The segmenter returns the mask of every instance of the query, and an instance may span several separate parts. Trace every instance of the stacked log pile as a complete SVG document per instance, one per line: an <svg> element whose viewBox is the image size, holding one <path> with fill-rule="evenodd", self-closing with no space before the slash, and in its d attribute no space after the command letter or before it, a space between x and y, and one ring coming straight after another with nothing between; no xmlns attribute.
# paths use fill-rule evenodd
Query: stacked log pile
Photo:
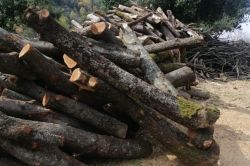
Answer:
<svg viewBox="0 0 250 166"><path fill-rule="evenodd" d="M184 48L188 46L202 42L202 36L191 30L174 17L170 10L165 13L160 7L155 11L133 5L129 7L121 5L105 14L96 12L89 15L87 20L82 24L72 21L76 28L76 32L69 32L56 22L47 9L29 8L25 11L25 17L27 24L40 34L41 41L30 41L19 36L0 29L0 72L0 85L2 93L0 100L0 144L1 156L6 155L8 162L22 161L23 165L62 165L73 166L84 165L86 158L90 156L115 159L128 159L146 157L152 153L152 143L159 142L167 149L173 152L185 165L213 165L217 163L219 154L219 148L213 137L214 130L213 126L219 117L219 110L209 105L205 105L189 100L190 95L183 91L179 91L178 87L185 87L190 90L190 86L195 82L195 76L192 70L185 65Z"/></svg>

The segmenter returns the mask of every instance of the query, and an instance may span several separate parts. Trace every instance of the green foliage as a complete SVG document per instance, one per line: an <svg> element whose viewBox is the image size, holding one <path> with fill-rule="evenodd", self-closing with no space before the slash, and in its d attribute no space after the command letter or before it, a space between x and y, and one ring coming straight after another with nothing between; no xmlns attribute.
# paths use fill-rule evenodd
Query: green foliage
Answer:
<svg viewBox="0 0 250 166"><path fill-rule="evenodd" d="M119 4L125 4L125 5L130 1L128 0L101 0L101 8L104 10L111 8L113 6L117 6Z"/></svg>
<svg viewBox="0 0 250 166"><path fill-rule="evenodd" d="M243 13L241 9L245 6L247 0L190 0L136 0L139 4L153 8L157 8L159 6L165 10L169 9L172 10L175 16L180 19L184 22L197 22L201 24L206 30L218 29L231 27L237 23L241 17ZM102 0L103 4L108 8L116 4L120 3L124 4L128 2L127 0L118 0L120 1L112 0Z"/></svg>
<svg viewBox="0 0 250 166"><path fill-rule="evenodd" d="M58 21L60 24L67 28L69 28L71 18L72 19L77 19L78 17L81 18L79 13L80 13L80 8L78 7L77 0L70 0L72 1L64 0L0 0L0 26L8 30L12 31L16 31L16 28L22 29L26 29L25 25L23 23L23 14L26 8L30 6L38 6L41 8L45 8L49 10L52 14ZM27 33L30 34L30 30L28 30ZM82 9L81 14L82 15L83 15L83 11ZM84 16L83 18L85 18L85 14Z"/></svg>

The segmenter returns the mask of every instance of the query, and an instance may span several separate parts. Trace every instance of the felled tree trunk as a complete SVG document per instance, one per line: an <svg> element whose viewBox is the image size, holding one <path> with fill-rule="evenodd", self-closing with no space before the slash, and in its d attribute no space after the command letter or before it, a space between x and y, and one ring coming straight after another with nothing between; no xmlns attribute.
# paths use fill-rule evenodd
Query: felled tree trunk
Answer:
<svg viewBox="0 0 250 166"><path fill-rule="evenodd" d="M17 158L12 157L6 153L8 156L4 157L6 156L2 157L1 155L0 160L0 165L3 166L28 166L21 161L16 159Z"/></svg>
<svg viewBox="0 0 250 166"><path fill-rule="evenodd" d="M87 165L83 163L64 153L56 147L54 146L47 146L40 148L36 150L32 150L22 147L15 142L7 140L0 139L0 146L4 149L11 155L29 165L38 165L55 166L59 166L57 165L64 166L85 166Z"/></svg>
<svg viewBox="0 0 250 166"><path fill-rule="evenodd" d="M169 124L167 126L166 124L160 125L156 122L158 121L148 120L148 119L143 122L145 122L143 130L143 134L147 135L151 138L153 137L161 143L169 150L175 154L176 154L182 163L188 166L194 166L192 165L203 166L212 166L216 165L219 159L219 147L216 142L213 142L211 147L210 148L205 150L197 149L197 148L193 146L189 146L186 141L179 135L180 133Z"/></svg>
<svg viewBox="0 0 250 166"><path fill-rule="evenodd" d="M178 48L190 46L201 43L203 41L203 37L199 36L197 37L192 37L181 39L177 38L177 39L170 40L163 42L149 45L145 46L145 48L149 53L160 52L166 50L168 50Z"/></svg>
<svg viewBox="0 0 250 166"><path fill-rule="evenodd" d="M163 73L161 71L157 65L151 58L148 53L144 48L132 30L132 29L129 28L128 25L124 25L122 31L122 39L124 43L128 48L134 50L132 51L136 51L139 50L141 54L140 56L141 60L141 69L142 67L144 74L145 72L145 77L148 82L153 85L165 92L171 94L175 96L177 95L177 91L169 81L165 78Z"/></svg>
<svg viewBox="0 0 250 166"><path fill-rule="evenodd" d="M23 63L18 60L18 53L14 52L9 52L11 53L0 53L0 68L1 72L3 72L9 74L18 75L26 79L30 80L34 80L36 79L36 75L31 71L27 65Z"/></svg>
<svg viewBox="0 0 250 166"><path fill-rule="evenodd" d="M77 38L78 38L85 41L92 47L93 51L98 53L102 55L111 61L120 66L125 67L139 67L141 62L140 61L140 57L139 59L138 55L131 51L118 45L117 44L115 48L113 45L113 44L96 41L90 38L87 38L78 34L74 33L70 33L73 35Z"/></svg>
<svg viewBox="0 0 250 166"><path fill-rule="evenodd" d="M83 27L79 29L78 27L78 33L85 36L90 37L94 39L98 39L101 40L114 44L118 45L121 44L121 41L117 39L115 35L109 28L107 23L103 22L97 22L99 23L94 23L87 27L83 28Z"/></svg>
<svg viewBox="0 0 250 166"><path fill-rule="evenodd" d="M10 33L5 30L1 28L0 29L0 43L4 50L7 50L19 52L26 44L28 44L32 45L32 42L27 41L29 40L24 39L21 37L15 34ZM51 58L44 55L43 56L51 62L49 63L51 63L55 64L53 65L59 68L58 69L66 71L64 70L66 70L65 66L59 63ZM39 44L33 44L36 46Z"/></svg>
<svg viewBox="0 0 250 166"><path fill-rule="evenodd" d="M163 72L164 73L166 74L171 72L175 70L177 70L183 67L188 66L184 63L159 63L158 65L159 67Z"/></svg>
<svg viewBox="0 0 250 166"><path fill-rule="evenodd" d="M168 80L176 87L179 87L188 85L190 86L194 82L196 78L194 73L192 69L188 67L183 67L179 69L166 74L167 75L165 75Z"/></svg>
<svg viewBox="0 0 250 166"><path fill-rule="evenodd" d="M4 88L2 92L1 96L9 99L19 100L26 101L30 102L30 103L39 105L39 102L38 102L30 97L16 92L12 90L5 88Z"/></svg>
<svg viewBox="0 0 250 166"><path fill-rule="evenodd" d="M7 114L8 115L16 117L21 118L46 122L64 125L67 125L72 126L77 128L81 128L85 129L86 128L84 124L77 120L77 119L66 116L64 114L58 113L40 106L36 105L35 106L33 101L23 101L14 99L10 99L2 97L0 97L0 105L1 111ZM20 96L21 94L17 95ZM21 97L24 98L24 97L25 96Z"/></svg>
<svg viewBox="0 0 250 166"><path fill-rule="evenodd" d="M105 58L94 52L91 47L87 47L85 41L75 37L68 32L51 18L49 13L47 10L43 10L36 12L29 10L26 14L26 18L29 24L47 40L51 41L54 45L59 47L75 60L82 69L85 69L91 73L95 74L126 94L148 106L153 108L171 119L192 129L208 127L215 123L219 116L219 110L212 108L205 108L201 105L179 98L169 95L139 79L133 75L123 70Z"/></svg>
<svg viewBox="0 0 250 166"><path fill-rule="evenodd" d="M54 140L53 144L65 147L76 153L98 155L96 156L111 158L135 158L144 157L150 155L152 151L151 145L147 143L142 141L128 140L124 140L116 138L109 136L95 134L82 130L77 129L69 126L65 126L56 124L32 121L24 120L6 116L5 114L1 113L0 116L0 124L4 124L4 127L1 128L1 136L14 140L19 137L23 137L29 140L33 140L35 142L43 142L48 143L53 140ZM35 134L39 134L41 136L36 138Z"/></svg>
<svg viewBox="0 0 250 166"><path fill-rule="evenodd" d="M27 119L31 119L48 122L63 124L67 124L79 128L83 128L79 125L75 125L79 123L76 119L86 123L93 126L102 131L118 137L125 138L127 131L127 125L113 118L101 113L94 109L82 103L76 101L67 97L61 95L57 95L42 88L34 84L24 81L21 85L17 84L17 87L13 89L25 94L30 95L35 99L39 101L45 106L49 108L57 110L58 112L62 112L67 114L74 118L73 119L63 114L57 113L45 108L31 104L29 102L13 100L4 98L0 98L0 106L6 114L17 117L24 117ZM13 93L8 91L4 92L7 96L11 96L16 99L19 98L20 94L14 96ZM29 87L33 89L30 93L26 91L25 87ZM13 88L15 86L9 86L9 88ZM24 96L21 97L24 98Z"/></svg>
<svg viewBox="0 0 250 166"><path fill-rule="evenodd" d="M126 124L119 121L114 118L113 118L101 113L86 105L64 96L58 95L56 95L52 93L47 91L44 97L43 98L43 105L47 107L52 108L59 111L62 111L67 114L71 115L71 116L83 121L84 122L95 127L100 130L110 134L121 138L125 138L126 137L127 129L128 128Z"/></svg>

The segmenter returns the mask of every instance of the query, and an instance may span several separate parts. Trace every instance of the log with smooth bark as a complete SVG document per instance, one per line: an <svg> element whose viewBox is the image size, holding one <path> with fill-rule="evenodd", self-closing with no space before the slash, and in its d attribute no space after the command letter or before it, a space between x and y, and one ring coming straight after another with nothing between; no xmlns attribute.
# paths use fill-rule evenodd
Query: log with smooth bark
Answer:
<svg viewBox="0 0 250 166"><path fill-rule="evenodd" d="M87 165L66 154L54 146L45 146L41 148L34 150L27 149L17 144L19 143L8 140L0 139L0 146L4 149L11 155L29 165L38 165L55 166L59 166L57 165L64 166L85 166Z"/></svg>
<svg viewBox="0 0 250 166"><path fill-rule="evenodd" d="M163 72L164 73L166 74L171 72L175 70L177 70L183 67L188 66L184 63L159 63L158 65L159 67Z"/></svg>
<svg viewBox="0 0 250 166"><path fill-rule="evenodd" d="M82 103L80 103L74 100L64 96L54 94L50 92L46 92L45 96L43 98L43 106L54 109L60 111L61 111L78 119L81 120L87 124L91 125L104 132L121 138L125 138L126 137L127 129L128 128L126 124L119 121L114 118L108 116L99 112L88 106Z"/></svg>
<svg viewBox="0 0 250 166"><path fill-rule="evenodd" d="M1 28L0 29L0 46L4 48L3 49L19 52L26 44L28 44L32 45L32 42L27 41L29 40L24 39L21 37L15 34L10 33L5 30ZM61 70L66 70L66 68L65 66L61 64L49 57L42 55L57 67ZM34 47L38 44L34 44L34 46L32 47Z"/></svg>
<svg viewBox="0 0 250 166"><path fill-rule="evenodd" d="M138 51L139 49L141 56L140 54L141 62L141 68L142 68L145 75L146 80L151 84L155 86L165 92L171 94L175 96L177 95L177 91L169 81L169 80L166 79L164 75L161 71L157 65L151 58L148 53L144 48L136 36L132 29L127 26L129 25L124 25L122 29L122 35L121 33L122 39L122 40L126 46L134 51Z"/></svg>
<svg viewBox="0 0 250 166"><path fill-rule="evenodd" d="M191 95L192 98L206 99L205 100L210 98L211 96L212 95L208 92L194 87L190 88L192 89L186 91L187 93Z"/></svg>
<svg viewBox="0 0 250 166"><path fill-rule="evenodd" d="M186 66L187 67L183 67L179 69L178 69L166 74L167 75L165 75L168 80L176 87L179 87L188 85L190 86L194 82L196 78L195 74L192 69Z"/></svg>
<svg viewBox="0 0 250 166"><path fill-rule="evenodd" d="M145 49L150 53L159 52L163 51L177 48L186 47L202 43L203 41L203 37L199 36L197 37L191 37L182 39L178 38L171 40L170 40L163 42L149 45L145 46Z"/></svg>
<svg viewBox="0 0 250 166"><path fill-rule="evenodd" d="M16 137L10 138L12 140L17 137L20 136L24 137L28 139L41 139L38 141L44 141L44 142L53 140L58 141L64 145L54 143L55 145L59 145L71 150L76 153L87 154L91 154L102 157L113 158L138 158L147 156L151 154L152 148L150 144L144 141L128 140L119 139L111 136L100 135L91 133L86 131L77 129L69 126L64 126L56 124L40 122L19 119L7 116L0 112L0 124L2 124L1 133L5 137L13 135ZM38 133L42 136L40 137L35 137L33 136ZM10 130L14 128L16 130Z"/></svg>
<svg viewBox="0 0 250 166"><path fill-rule="evenodd" d="M12 99L25 101L29 101L30 103L39 105L39 102L38 102L30 97L19 93L14 91L7 88L4 88L1 94L1 96L7 98Z"/></svg>
<svg viewBox="0 0 250 166"><path fill-rule="evenodd" d="M85 69L91 73L103 79L121 91L133 98L140 101L144 104L155 109L171 119L188 127L193 129L209 127L214 124L219 117L219 110L211 107L205 107L199 104L180 98L174 97L145 82L131 74L123 70L107 59L97 53L93 52L91 48L86 45L86 43L68 32L54 20L50 16L49 12L46 10L36 11L36 12L31 9L26 12L26 17L28 24L38 32L45 38L56 46L59 47L75 60L82 69Z"/></svg>
<svg viewBox="0 0 250 166"><path fill-rule="evenodd" d="M18 75L26 79L30 80L34 80L36 79L36 75L30 70L29 66L24 63L20 62L18 59L18 53L16 52L12 52L8 53L0 53L0 71L6 73L16 75Z"/></svg>
<svg viewBox="0 0 250 166"><path fill-rule="evenodd" d="M8 43L8 41L11 42L11 40L17 41L18 39L19 43L20 44L30 44L48 56L56 59L60 59L59 58L62 54L54 45L48 42L44 41L34 41L28 40L17 35L18 34L9 33L5 30L1 28L0 29L0 33L1 43L0 50L7 52L15 51L19 51L19 48L20 50L22 46L15 45Z"/></svg>
<svg viewBox="0 0 250 166"><path fill-rule="evenodd" d="M16 99L9 99L4 97L0 97L0 110L8 115L16 117L21 118L46 122L64 125L67 125L72 126L77 128L81 128L85 129L86 127L85 128L86 125L82 123L78 120L74 118L69 117L65 115L51 110L34 104L34 101L22 101L15 98ZM21 96L21 94L17 94L19 95L15 97ZM22 96L23 99L26 96ZM12 97L14 97L13 94Z"/></svg>
<svg viewBox="0 0 250 166"><path fill-rule="evenodd" d="M37 118L44 117L51 113L52 113L52 111L43 107L36 105L33 104L26 101L25 101L10 99L4 97L0 97L0 110L3 112L12 116L21 117L23 116L32 118L36 119Z"/></svg>

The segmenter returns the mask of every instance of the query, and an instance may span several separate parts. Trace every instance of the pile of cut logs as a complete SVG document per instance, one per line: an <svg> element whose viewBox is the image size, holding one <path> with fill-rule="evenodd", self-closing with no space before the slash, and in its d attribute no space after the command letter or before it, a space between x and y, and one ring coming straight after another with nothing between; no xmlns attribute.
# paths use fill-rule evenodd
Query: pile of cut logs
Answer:
<svg viewBox="0 0 250 166"><path fill-rule="evenodd" d="M147 157L152 153L152 146L157 141L177 156L181 162L187 165L213 165L217 163L219 156L219 148L213 137L214 130L213 126L220 114L219 110L209 105L205 105L192 101L190 97L194 88L190 89L191 85L195 84L195 75L192 70L185 65L185 47L202 42L202 37L176 19L169 10L166 15L160 7L154 11L134 5L128 7L120 5L106 14L96 12L88 15L87 20L82 24L72 21L76 28L74 32L69 32L54 20L47 9L29 8L25 11L25 17L27 24L40 34L40 41L31 41L0 28L0 85L2 94L0 98L0 163L9 163L15 165L56 165L75 166L86 165L86 158L93 157L115 159L127 159ZM186 91L178 89L186 86Z"/></svg>

